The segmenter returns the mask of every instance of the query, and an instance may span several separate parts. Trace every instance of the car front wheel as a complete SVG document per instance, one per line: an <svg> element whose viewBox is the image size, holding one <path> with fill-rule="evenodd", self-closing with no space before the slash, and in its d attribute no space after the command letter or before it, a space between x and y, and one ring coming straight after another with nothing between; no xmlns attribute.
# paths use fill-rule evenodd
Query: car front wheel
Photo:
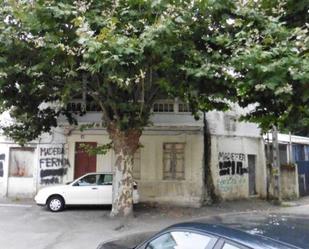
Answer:
<svg viewBox="0 0 309 249"><path fill-rule="evenodd" d="M54 212L58 212L64 209L64 201L62 197L57 195L49 197L48 201L47 202L47 206L50 211Z"/></svg>

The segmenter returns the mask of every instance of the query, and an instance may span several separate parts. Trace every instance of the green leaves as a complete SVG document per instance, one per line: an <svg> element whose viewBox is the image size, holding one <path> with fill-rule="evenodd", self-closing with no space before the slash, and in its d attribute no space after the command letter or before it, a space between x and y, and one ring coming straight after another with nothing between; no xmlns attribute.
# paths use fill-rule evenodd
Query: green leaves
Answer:
<svg viewBox="0 0 309 249"><path fill-rule="evenodd" d="M299 18L294 18L296 14L303 13L304 5L294 10L289 1L286 6L280 1L239 1L223 0L217 1L165 0L155 1L141 0L119 1L116 7L112 0L86 2L69 0L60 2L50 1L21 2L17 5L12 2L2 2L0 8L0 101L2 110L16 110L10 112L19 124L7 129L8 134L23 142L32 138L56 125L56 117L61 114L65 115L71 123L76 122L74 115L66 109L66 105L70 100L84 96L91 101L95 102L102 112L105 123L112 123L122 130L133 128L141 129L148 124L152 105L156 98L179 97L188 102L196 117L199 110L207 111L215 109L225 111L228 107L228 103L237 101L242 107L257 106L246 118L259 123L264 128L279 123L286 126L294 116L308 115L307 111L309 90L308 85L308 31ZM57 108L40 110L39 105L43 103L58 103ZM28 129L29 133L22 139L22 129ZM31 120L45 125L34 124Z"/></svg>

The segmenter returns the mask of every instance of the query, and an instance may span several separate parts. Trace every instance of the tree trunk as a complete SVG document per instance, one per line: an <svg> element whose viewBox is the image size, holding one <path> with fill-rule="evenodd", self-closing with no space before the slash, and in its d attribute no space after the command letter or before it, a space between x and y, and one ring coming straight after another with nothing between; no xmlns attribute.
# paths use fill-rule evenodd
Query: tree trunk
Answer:
<svg viewBox="0 0 309 249"><path fill-rule="evenodd" d="M209 130L208 123L206 118L206 114L204 111L203 115L204 133L204 182L206 190L206 192L204 198L204 203L207 204L211 204L217 202L219 198L218 197L215 192L215 187L213 181L211 169L211 136Z"/></svg>
<svg viewBox="0 0 309 249"><path fill-rule="evenodd" d="M112 210L110 215L113 217L127 217L133 215L133 178L132 171L133 173L134 154L138 148L139 144L139 139L141 135L141 130L135 129L130 129L126 131L122 131L117 128L115 124L111 124L107 129L110 137L113 143L115 155L115 163L113 173L114 173L113 182L113 195Z"/></svg>

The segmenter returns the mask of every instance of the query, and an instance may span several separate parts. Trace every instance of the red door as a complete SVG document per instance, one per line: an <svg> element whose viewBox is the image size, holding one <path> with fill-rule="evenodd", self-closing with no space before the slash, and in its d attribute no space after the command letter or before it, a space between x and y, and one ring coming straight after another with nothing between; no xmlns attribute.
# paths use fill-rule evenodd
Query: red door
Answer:
<svg viewBox="0 0 309 249"><path fill-rule="evenodd" d="M94 147L98 146L96 142L77 142L75 145L75 162L74 179L75 179L87 173L94 172L96 172L96 155L90 155L82 149L82 144L90 145L90 146Z"/></svg>

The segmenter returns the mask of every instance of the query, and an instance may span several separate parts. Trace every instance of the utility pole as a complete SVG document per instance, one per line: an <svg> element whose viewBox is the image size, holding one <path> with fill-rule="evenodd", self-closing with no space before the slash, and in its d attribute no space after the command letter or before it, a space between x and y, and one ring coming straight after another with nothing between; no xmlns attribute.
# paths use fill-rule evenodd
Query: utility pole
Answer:
<svg viewBox="0 0 309 249"><path fill-rule="evenodd" d="M266 159L267 181L267 199L269 199L270 195L271 174L272 176L271 172L272 168L271 162L273 160L271 159L270 140L270 136L269 138L270 133L268 130L266 141L267 141L266 148Z"/></svg>
<svg viewBox="0 0 309 249"><path fill-rule="evenodd" d="M279 151L278 134L277 127L275 126L273 126L272 131L272 144L273 156L272 169L273 173L274 193L274 197L277 198L278 202L281 203L281 185L280 168Z"/></svg>

